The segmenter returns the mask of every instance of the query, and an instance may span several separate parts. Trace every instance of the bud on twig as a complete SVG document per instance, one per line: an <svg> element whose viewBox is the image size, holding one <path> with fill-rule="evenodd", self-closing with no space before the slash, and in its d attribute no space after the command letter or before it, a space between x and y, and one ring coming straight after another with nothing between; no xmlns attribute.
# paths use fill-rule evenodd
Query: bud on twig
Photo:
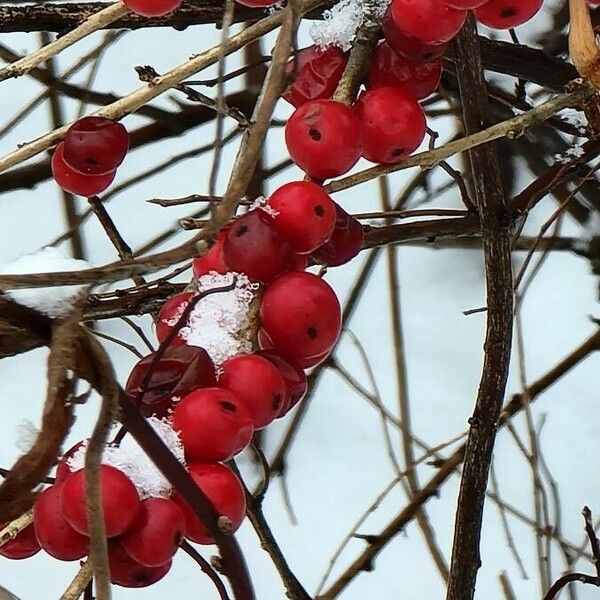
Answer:
<svg viewBox="0 0 600 600"><path fill-rule="evenodd" d="M570 18L569 47L571 61L572 61L580 75L596 88L600 90L600 51L597 45L595 33L592 24L586 0L569 0Z"/></svg>

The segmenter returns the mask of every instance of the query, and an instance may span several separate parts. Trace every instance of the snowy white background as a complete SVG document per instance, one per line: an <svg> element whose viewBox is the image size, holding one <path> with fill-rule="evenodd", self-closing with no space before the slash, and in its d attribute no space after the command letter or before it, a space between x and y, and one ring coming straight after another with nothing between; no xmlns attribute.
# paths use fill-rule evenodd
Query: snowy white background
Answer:
<svg viewBox="0 0 600 600"><path fill-rule="evenodd" d="M287 480L298 525L293 526L284 506L280 483L274 479L265 503L265 513L294 572L309 591L313 593L334 551L360 514L395 476L382 436L379 414L330 371L321 380L313 403L289 457ZM485 316L481 314L465 317L461 312L485 304L482 259L479 251L400 248L398 265L414 433L434 447L464 431L471 412L480 373ZM532 406L535 421L548 414L541 440L543 453L561 489L563 536L577 544L583 541L580 511L585 503L600 517L600 481L598 474L600 423L597 413L600 357L597 353L552 387ZM554 253L532 286L523 310L527 376L530 382L545 372L594 331L588 315L598 315L596 284L586 261L569 253ZM209 156L186 161L114 197L106 207L128 243L135 248L192 210L185 207L167 209L145 203L151 197L172 197L208 192ZM139 86L133 66L150 63L160 73L219 41L219 33L208 25L179 32L167 29L130 32L108 51L95 80L94 89L124 94ZM346 600L444 598L444 585L431 562L415 522L377 557L374 572L360 575L341 596ZM64 230L60 196L52 181L30 190L18 190L0 196L0 265L43 246ZM45 394L45 362L48 351L39 349L19 357L0 361L0 388L3 412L0 421L0 465L7 467L17 458L18 425L25 416L37 423ZM501 598L497 574L506 569L519 600L540 598L534 539L529 527L511 518L512 531L530 578L523 580L508 550L495 506L488 502L484 519L482 559L477 598ZM345 325L361 339L371 360L384 403L394 413L397 409L385 262L383 253L353 319ZM27 561L0 560L0 583L24 600L58 598L77 569L77 564L56 562L41 553ZM499 436L494 460L503 497L528 515L533 515L530 469L505 430ZM115 599L188 597L215 598L217 592L186 555L180 555L168 576L155 586L139 591L114 588ZM214 134L212 124L131 153L121 167L114 185L174 154L209 142ZM249 523L238 534L260 600L279 600L285 593L267 554L261 549ZM447 561L450 554L458 477L452 478L426 507ZM0 104L4 121L42 89L30 78L0 84ZM0 154L48 130L47 106L43 105L0 141ZM114 250L96 221L91 218L82 229L90 261L100 264L116 259ZM368 184L335 196L352 213L378 209L377 184ZM359 531L376 534L407 502L400 485ZM346 335L336 355L366 388L371 386L358 353ZM352 264L327 274L343 302L366 256L361 256ZM93 398L77 412L79 416L65 447L89 434L99 403ZM136 357L107 341L120 380L123 384ZM282 129L271 132L266 151L267 166L285 158ZM118 320L101 323L102 331L138 345L135 334ZM100 39L95 37L62 54L58 62L61 72ZM21 53L35 48L36 36L5 35L2 41ZM534 232L555 207L546 198L531 216L527 231ZM342 556L333 577L364 547L364 541L354 540ZM223 191L237 142L226 148L219 185ZM286 422L268 428L267 450L275 449ZM435 200L436 207L461 207L455 190ZM269 182L270 188L301 175L293 167ZM549 19L541 13L523 37L548 27ZM392 193L399 192L412 172L391 177ZM563 230L565 235L585 236L585 232L567 218ZM440 120L432 124L446 138L451 134L451 122ZM599 598L598 589L579 587L579 599ZM516 363L512 367L509 392L519 391ZM422 483L435 473L426 464L418 469ZM557 576L563 566L555 547L552 572ZM130 129L145 121L133 115L123 121ZM291 108L281 101L277 116L288 117ZM77 104L67 100L68 118L76 117ZM397 455L401 456L400 435L391 431ZM522 414L514 421L520 432L526 432ZM167 95L154 103L173 109ZM149 317L141 320L149 334L153 333ZM523 170L519 188L532 178ZM308 43L305 26L300 39L301 46ZM186 239L184 233L169 242L169 246ZM271 35L263 48L268 52L274 40ZM581 563L581 570L593 572L592 565ZM434 182L446 182L444 174L434 177ZM249 478L256 474L244 460ZM227 68L236 68L238 59L231 59ZM208 558L215 549L201 549ZM84 83L84 73L73 80ZM515 255L516 266L524 256Z"/></svg>

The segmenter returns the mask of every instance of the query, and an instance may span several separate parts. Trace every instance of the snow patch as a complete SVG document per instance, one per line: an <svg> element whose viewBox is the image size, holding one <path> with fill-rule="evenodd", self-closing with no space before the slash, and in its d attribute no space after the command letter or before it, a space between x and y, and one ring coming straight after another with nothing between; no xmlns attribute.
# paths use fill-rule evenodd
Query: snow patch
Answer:
<svg viewBox="0 0 600 600"><path fill-rule="evenodd" d="M102 463L119 469L129 477L136 487L142 499L153 497L169 497L172 488L170 484L131 435L127 435L118 446L108 446L103 450ZM185 465L184 450L178 435L166 420L151 417L146 419L180 463ZM71 471L76 471L84 467L87 441L66 461ZM111 435L115 435L120 426L116 426Z"/></svg>
<svg viewBox="0 0 600 600"><path fill-rule="evenodd" d="M190 345L204 348L217 367L230 357L240 353L248 353L252 351L252 342L246 333L251 324L251 304L260 285L251 282L245 275L231 272L222 275L212 272L198 278L198 292L231 285L236 280L235 287L230 291L211 294L198 301L190 315L187 325L181 328L179 335Z"/></svg>
<svg viewBox="0 0 600 600"><path fill-rule="evenodd" d="M363 25L372 21L377 21L383 17L390 0L374 0L370 2L365 0L342 0L331 8L324 11L322 21L316 22L311 26L309 33L315 44L321 48L325 48L329 46L338 46L344 51L349 50L355 38L357 30Z"/></svg>
<svg viewBox="0 0 600 600"><path fill-rule="evenodd" d="M28 419L22 419L20 423L17 426L17 438L15 444L18 450L24 454L26 454L34 445L39 434L38 428Z"/></svg>
<svg viewBox="0 0 600 600"><path fill-rule="evenodd" d="M72 308L73 302L83 286L73 285L75 286L60 286L41 288L22 289L7 291L5 295L12 300L27 307L32 308L53 318L59 318L67 316ZM0 267L0 274L29 274L59 271L76 271L91 266L87 261L69 258L58 249L53 247L46 247L34 253L21 256L17 259Z"/></svg>

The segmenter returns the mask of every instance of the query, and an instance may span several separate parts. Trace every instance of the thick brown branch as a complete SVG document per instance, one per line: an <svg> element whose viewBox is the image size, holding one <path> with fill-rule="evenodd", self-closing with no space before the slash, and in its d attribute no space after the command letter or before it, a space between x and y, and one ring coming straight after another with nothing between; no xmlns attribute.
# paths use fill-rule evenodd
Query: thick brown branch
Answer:
<svg viewBox="0 0 600 600"><path fill-rule="evenodd" d="M473 186L481 222L486 275L487 301L487 321L484 364L474 412L471 418L456 516L452 557L446 600L473 600L477 572L481 564L479 550L484 501L498 421L504 397L510 359L513 315L510 224L500 171L496 146L488 144L470 150L470 158ZM456 66L462 101L464 123L467 134L471 134L483 128L488 121L488 101L475 23L472 16L455 41Z"/></svg>

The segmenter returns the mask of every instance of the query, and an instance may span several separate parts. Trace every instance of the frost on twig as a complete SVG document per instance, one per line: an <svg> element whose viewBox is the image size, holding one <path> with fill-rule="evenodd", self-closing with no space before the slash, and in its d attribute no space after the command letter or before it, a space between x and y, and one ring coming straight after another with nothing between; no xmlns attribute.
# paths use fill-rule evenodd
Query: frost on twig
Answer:
<svg viewBox="0 0 600 600"><path fill-rule="evenodd" d="M314 23L310 29L310 35L316 45L322 48L330 46L337 46L345 51L349 50L355 38L356 33L361 26L367 23L381 20L390 0L342 0L331 8L324 11L322 21Z"/></svg>

